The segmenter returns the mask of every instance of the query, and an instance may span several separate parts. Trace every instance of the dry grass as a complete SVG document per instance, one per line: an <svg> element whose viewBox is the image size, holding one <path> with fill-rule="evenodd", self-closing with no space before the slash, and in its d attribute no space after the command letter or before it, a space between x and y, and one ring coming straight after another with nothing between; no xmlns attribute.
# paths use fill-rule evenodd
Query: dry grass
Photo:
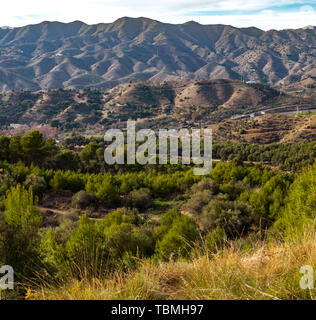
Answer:
<svg viewBox="0 0 316 320"><path fill-rule="evenodd" d="M255 243L250 251L245 252L239 248L230 247L215 255L201 254L196 257L190 262L182 261L174 262L154 263L148 260L141 261L137 270L125 274L119 272L106 279L95 279L91 281L71 280L58 286L46 286L35 292L28 292L28 299L46 299L50 300L69 299L79 300L92 299L154 299L190 299L194 300L203 299L316 299L316 294L311 290L302 290L299 285L299 281L302 276L299 272L301 266L306 265L316 266L316 233L312 231L301 236L299 240L283 243L276 240L270 244L262 243Z"/></svg>

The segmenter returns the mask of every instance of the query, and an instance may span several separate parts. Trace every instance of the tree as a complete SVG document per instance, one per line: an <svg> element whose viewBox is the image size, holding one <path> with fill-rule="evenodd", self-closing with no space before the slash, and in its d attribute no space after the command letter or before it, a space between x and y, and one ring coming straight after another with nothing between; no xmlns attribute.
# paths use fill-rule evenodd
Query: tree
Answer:
<svg viewBox="0 0 316 320"><path fill-rule="evenodd" d="M9 152L10 138L3 136L1 136L0 139L0 161L7 160L9 160Z"/></svg>
<svg viewBox="0 0 316 320"><path fill-rule="evenodd" d="M31 131L30 133L24 136L21 140L21 144L22 150L27 160L28 164L31 164L33 162L36 164L40 164L47 151L45 149L45 141L42 134L38 131Z"/></svg>
<svg viewBox="0 0 316 320"><path fill-rule="evenodd" d="M48 138L47 140L46 138L45 144L42 150L44 160L43 158L41 164L41 165L46 168L54 168L55 170L56 166L55 159L57 154L59 150L59 148L56 144L56 142L54 139L50 138ZM67 165L68 165L66 161L65 163Z"/></svg>
<svg viewBox="0 0 316 320"><path fill-rule="evenodd" d="M84 170L88 172L99 172L102 170L100 169L104 167L104 152L102 148L95 142L90 142L80 153L79 155L84 167Z"/></svg>
<svg viewBox="0 0 316 320"><path fill-rule="evenodd" d="M10 138L9 151L9 160L14 163L22 159L23 158L23 154L21 146L21 136L17 135Z"/></svg>
<svg viewBox="0 0 316 320"><path fill-rule="evenodd" d="M33 233L37 231L41 225L42 221L42 217L40 212L36 209L37 199L33 197L33 193L32 189L27 190L22 186L19 183L15 188L11 188L7 195L5 202L5 210L4 214L6 222L11 226L18 228L23 232L26 233L30 232Z"/></svg>
<svg viewBox="0 0 316 320"><path fill-rule="evenodd" d="M79 169L80 165L80 160L78 154L72 150L64 149L57 153L56 157L55 158L55 168L58 169L67 170L71 170L75 171Z"/></svg>

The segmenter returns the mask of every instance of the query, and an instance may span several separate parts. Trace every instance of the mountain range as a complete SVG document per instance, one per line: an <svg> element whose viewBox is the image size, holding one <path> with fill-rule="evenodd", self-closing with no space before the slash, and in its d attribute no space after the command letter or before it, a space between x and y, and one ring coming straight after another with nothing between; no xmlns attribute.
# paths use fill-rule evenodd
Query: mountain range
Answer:
<svg viewBox="0 0 316 320"><path fill-rule="evenodd" d="M145 18L133 18L123 17L112 23L89 25L79 21L70 23L48 22L16 28L0 28L0 91L19 90L29 90L33 91L60 88L84 88L88 87L111 88L122 83L149 80L159 82L186 79L202 80L217 79L231 79L265 83L272 85L277 85L300 81L309 76L316 77L316 28L311 27L294 30L263 31L254 27L246 28L237 28L227 25L202 25L193 21L182 24L169 24Z"/></svg>

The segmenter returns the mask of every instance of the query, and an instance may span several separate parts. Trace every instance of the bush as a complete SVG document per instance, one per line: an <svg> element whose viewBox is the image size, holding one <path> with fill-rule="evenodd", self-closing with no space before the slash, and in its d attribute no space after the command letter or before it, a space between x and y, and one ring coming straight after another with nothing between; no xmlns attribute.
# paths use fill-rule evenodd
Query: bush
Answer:
<svg viewBox="0 0 316 320"><path fill-rule="evenodd" d="M127 194L132 191L136 189L140 189L144 184L144 179L146 175L144 172L135 173L133 172L129 172L122 175L119 175L120 185L120 193L123 194Z"/></svg>
<svg viewBox="0 0 316 320"><path fill-rule="evenodd" d="M97 200L96 196L92 193L82 190L78 192L72 197L72 204L75 208L84 209L91 206L95 206L97 204Z"/></svg>
<svg viewBox="0 0 316 320"><path fill-rule="evenodd" d="M92 192L96 194L97 199L105 206L110 208L115 206L119 200L119 190L116 179L110 174L107 174L103 176L97 175L90 175L86 185L86 189L88 192Z"/></svg>
<svg viewBox="0 0 316 320"><path fill-rule="evenodd" d="M224 200L214 199L209 202L209 204L203 208L202 214L200 219L203 227L206 231L211 231L219 227L223 229L227 236L233 238L238 236L240 237L248 232L253 221L253 212L251 207L244 203L239 201L232 201Z"/></svg>
<svg viewBox="0 0 316 320"><path fill-rule="evenodd" d="M65 215L60 216L60 222L59 226L54 229L55 237L56 242L59 244L64 244L69 240L71 236L75 231L78 226L80 216L79 212L71 210Z"/></svg>
<svg viewBox="0 0 316 320"><path fill-rule="evenodd" d="M161 225L155 233L158 240L156 244L155 252L160 259L167 260L172 257L172 258L176 259L180 257L188 257L194 244L197 239L199 234L198 229L196 222L192 218L181 214L177 209L173 209L168 212L164 215Z"/></svg>
<svg viewBox="0 0 316 320"><path fill-rule="evenodd" d="M297 235L298 231L302 231L304 227L309 226L310 229L314 225L314 221L316 217L316 161L314 166L307 169L300 175L296 179L291 186L285 209L281 213L278 220L274 223L274 228L289 237L293 237Z"/></svg>
<svg viewBox="0 0 316 320"><path fill-rule="evenodd" d="M127 205L131 207L136 208L140 210L144 210L149 208L152 206L153 202L150 191L148 188L142 188L140 189L131 191L128 196L127 199Z"/></svg>
<svg viewBox="0 0 316 320"><path fill-rule="evenodd" d="M24 186L29 189L30 188L32 188L34 195L41 197L46 190L47 188L46 182L44 178L33 173L26 177L26 179L24 183Z"/></svg>
<svg viewBox="0 0 316 320"><path fill-rule="evenodd" d="M190 213L197 216L197 215L201 215L202 209L204 206L208 204L213 197L213 195L211 191L207 190L202 190L204 191L200 191L197 193L192 195L187 204L188 205L186 205Z"/></svg>
<svg viewBox="0 0 316 320"><path fill-rule="evenodd" d="M133 222L138 222L135 218L135 213L124 210L111 213L104 219L98 223L88 219L86 215L80 216L79 226L74 230L74 223L68 220L63 222L61 226L56 229L51 246L57 249L49 250L55 252L51 259L58 270L62 270L62 273L74 276L80 279L100 276L112 272L118 268L131 268L135 263L135 256L143 253L150 253L150 247L153 247L152 238L149 233L140 232L140 229L136 228ZM56 240L59 240L59 245Z"/></svg>
<svg viewBox="0 0 316 320"><path fill-rule="evenodd" d="M219 191L219 187L218 183L210 178L204 178L199 182L195 184L191 187L191 193L196 193L201 192L205 190L207 190L213 194L217 194Z"/></svg>
<svg viewBox="0 0 316 320"><path fill-rule="evenodd" d="M238 181L234 183L228 182L230 183L226 183L220 186L220 190L224 193L228 194L230 199L233 200L240 196L242 193L250 189L248 184L242 181Z"/></svg>
<svg viewBox="0 0 316 320"><path fill-rule="evenodd" d="M273 222L278 218L285 204L286 200L287 193L291 183L291 180L285 175L281 174L277 174L265 183L263 187L258 192L254 192L250 195L249 200L249 204L253 207L256 214L256 223L260 224L264 227L270 227Z"/></svg>
<svg viewBox="0 0 316 320"><path fill-rule="evenodd" d="M187 204L187 207L190 213L194 215L200 215L203 207L213 198L213 196L219 192L219 184L210 178L205 178L200 181L192 186L190 192L191 197L190 198Z"/></svg>
<svg viewBox="0 0 316 320"><path fill-rule="evenodd" d="M56 190L69 190L73 192L77 192L84 189L85 185L85 183L83 175L70 171L63 172L58 170L59 171L56 171L51 181L50 180L50 185Z"/></svg>

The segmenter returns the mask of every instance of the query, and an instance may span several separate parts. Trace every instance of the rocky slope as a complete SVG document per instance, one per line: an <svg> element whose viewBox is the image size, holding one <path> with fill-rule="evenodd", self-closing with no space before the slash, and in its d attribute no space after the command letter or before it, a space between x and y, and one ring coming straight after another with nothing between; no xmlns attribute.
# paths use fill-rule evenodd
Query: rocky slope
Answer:
<svg viewBox="0 0 316 320"><path fill-rule="evenodd" d="M78 21L66 24L57 22L49 22L17 28L0 28L0 91L15 90L34 90L55 88L112 87L117 84L129 81L143 80L160 81L185 79L243 79L247 81L258 81L272 84L302 80L308 76L316 76L316 28L277 31L273 30L265 32L255 28L236 28L225 25L202 25L192 21L180 25L167 24L145 18L122 18L112 23L93 25L88 25Z"/></svg>

